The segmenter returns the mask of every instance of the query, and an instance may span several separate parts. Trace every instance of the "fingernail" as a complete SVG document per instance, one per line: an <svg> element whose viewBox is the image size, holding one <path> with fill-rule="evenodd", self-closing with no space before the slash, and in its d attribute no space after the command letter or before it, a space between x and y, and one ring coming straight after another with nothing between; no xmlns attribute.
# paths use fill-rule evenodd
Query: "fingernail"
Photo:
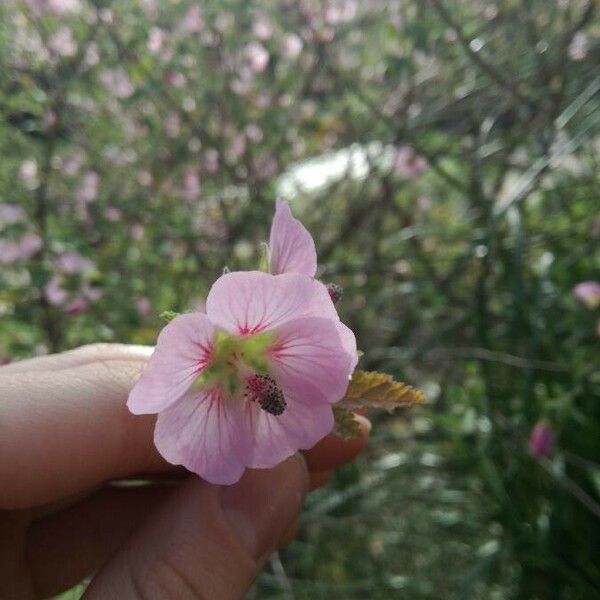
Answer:
<svg viewBox="0 0 600 600"><path fill-rule="evenodd" d="M299 455L295 455L271 469L248 470L237 484L223 489L221 500L222 509L226 519L245 545L253 558L259 560L276 548L279 541L284 533L296 519L308 490L308 471L303 458Z"/></svg>

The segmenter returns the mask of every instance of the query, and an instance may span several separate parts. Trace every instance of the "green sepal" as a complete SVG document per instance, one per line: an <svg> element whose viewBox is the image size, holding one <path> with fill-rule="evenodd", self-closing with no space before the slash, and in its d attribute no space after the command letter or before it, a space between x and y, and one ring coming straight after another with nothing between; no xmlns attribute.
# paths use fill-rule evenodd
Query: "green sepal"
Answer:
<svg viewBox="0 0 600 600"><path fill-rule="evenodd" d="M163 311L159 316L163 319L168 322L172 321L175 318L180 315L180 313L173 311L167 310L169 311Z"/></svg>

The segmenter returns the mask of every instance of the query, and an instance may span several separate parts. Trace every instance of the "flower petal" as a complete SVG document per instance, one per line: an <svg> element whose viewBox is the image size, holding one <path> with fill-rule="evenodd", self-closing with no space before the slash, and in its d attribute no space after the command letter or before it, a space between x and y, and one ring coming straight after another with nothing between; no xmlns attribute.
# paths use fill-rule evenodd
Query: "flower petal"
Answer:
<svg viewBox="0 0 600 600"><path fill-rule="evenodd" d="M290 320L305 316L316 316L339 320L335 308L324 285L308 276L295 273L289 273L277 276L256 271L228 273L222 276L214 283L208 295L206 303L206 311L212 322L226 330L237 335L247 335L274 328Z"/></svg>
<svg viewBox="0 0 600 600"><path fill-rule="evenodd" d="M159 334L155 349L140 378L130 393L127 405L130 411L135 414L146 414L155 413L165 409L181 399L192 383L209 363L215 329L208 317L200 313L191 313L177 316Z"/></svg>
<svg viewBox="0 0 600 600"><path fill-rule="evenodd" d="M277 383L281 386L286 397L290 396L302 398L314 395L314 387L322 394L322 401L330 404L338 401L344 396L357 360L356 345L352 332L344 326L342 338L338 321L316 317L307 317L286 322L275 330L276 341L272 354L271 367Z"/></svg>
<svg viewBox="0 0 600 600"><path fill-rule="evenodd" d="M243 409L222 397L218 388L193 391L187 394L178 403L159 414L156 425L154 438L155 444L161 455L170 463L184 466L210 483L222 485L231 484L239 480L245 469L247 458L251 453L251 432L245 429Z"/></svg>
<svg viewBox="0 0 600 600"><path fill-rule="evenodd" d="M310 449L321 439L332 431L334 424L333 411L329 405L322 403L312 404L302 399L289 395L287 399L288 404L283 414L276 416L270 414L261 409L254 403L247 403L245 411L245 431L253 445L251 451L246 460L248 468L271 468L301 449Z"/></svg>
<svg viewBox="0 0 600 600"><path fill-rule="evenodd" d="M292 216L289 205L285 201L277 200L275 215L272 223L269 246L270 250L270 261L271 273L278 274L291 272L302 273L314 277L316 273L317 263L317 258L315 246L312 236L300 222Z"/></svg>

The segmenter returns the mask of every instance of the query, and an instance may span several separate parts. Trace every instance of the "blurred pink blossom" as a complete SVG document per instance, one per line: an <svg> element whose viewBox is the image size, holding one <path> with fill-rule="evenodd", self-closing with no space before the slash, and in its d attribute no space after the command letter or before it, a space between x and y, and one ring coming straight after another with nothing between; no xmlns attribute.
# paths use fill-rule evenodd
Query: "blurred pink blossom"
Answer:
<svg viewBox="0 0 600 600"><path fill-rule="evenodd" d="M134 241L140 241L144 235L145 229L143 225L139 223L134 223L129 229L129 233Z"/></svg>
<svg viewBox="0 0 600 600"><path fill-rule="evenodd" d="M111 69L105 69L100 76L100 81L109 92L113 94L118 98L128 98L134 93L135 89L128 75L121 67Z"/></svg>
<svg viewBox="0 0 600 600"><path fill-rule="evenodd" d="M249 123L244 129L246 137L252 142L256 143L261 142L264 136L263 131L259 126L254 123Z"/></svg>
<svg viewBox="0 0 600 600"><path fill-rule="evenodd" d="M272 37L273 33L273 27L270 20L266 15L262 14L257 16L254 20L252 28L254 36L258 39L263 40L268 40Z"/></svg>
<svg viewBox="0 0 600 600"><path fill-rule="evenodd" d="M64 312L69 316L77 316L85 312L89 307L89 305L86 299L82 297L77 297L68 302L64 307Z"/></svg>
<svg viewBox="0 0 600 600"><path fill-rule="evenodd" d="M82 293L83 297L89 301L89 302L94 303L98 301L102 296L102 291L100 288L91 286L86 283L82 288Z"/></svg>
<svg viewBox="0 0 600 600"><path fill-rule="evenodd" d="M42 240L39 235L31 232L26 232L21 238L18 243L20 255L20 258L26 259L37 253L41 249L42 245Z"/></svg>
<svg viewBox="0 0 600 600"><path fill-rule="evenodd" d="M325 22L330 25L335 25L351 21L356 16L358 5L357 0L328 0L325 15Z"/></svg>
<svg viewBox="0 0 600 600"><path fill-rule="evenodd" d="M59 255L55 260L55 264L58 269L64 273L70 275L79 273L83 274L87 274L95 270L95 266L93 261L73 251L68 251Z"/></svg>
<svg viewBox="0 0 600 600"><path fill-rule="evenodd" d="M110 206L105 209L104 214L107 220L111 222L117 222L121 220L123 216L122 211L118 208Z"/></svg>
<svg viewBox="0 0 600 600"><path fill-rule="evenodd" d="M62 286L62 277L57 276L53 276L44 288L44 295L49 303L55 306L62 305L67 300L68 294L66 290Z"/></svg>
<svg viewBox="0 0 600 600"><path fill-rule="evenodd" d="M201 8L197 5L192 5L187 11L180 24L181 30L189 34L198 33L204 29L204 22Z"/></svg>
<svg viewBox="0 0 600 600"><path fill-rule="evenodd" d="M147 297L141 296L136 301L136 310L139 316L143 318L146 318L152 314L152 307L150 302Z"/></svg>
<svg viewBox="0 0 600 600"><path fill-rule="evenodd" d="M0 264L6 265L13 264L19 261L28 259L38 252L42 246L42 239L36 233L28 232L21 236L19 240L6 240L0 239Z"/></svg>
<svg viewBox="0 0 600 600"><path fill-rule="evenodd" d="M409 146L400 146L396 151L393 163L393 170L398 174L408 179L412 179L422 173L427 167L427 161L423 156L419 155Z"/></svg>
<svg viewBox="0 0 600 600"><path fill-rule="evenodd" d="M183 187L183 196L186 200L191 201L197 199L201 191L201 187L200 178L197 172L189 168L184 174Z"/></svg>
<svg viewBox="0 0 600 600"><path fill-rule="evenodd" d="M253 40L246 45L243 52L244 56L252 70L257 73L262 72L266 69L269 61L269 54L262 44Z"/></svg>
<svg viewBox="0 0 600 600"><path fill-rule="evenodd" d="M302 51L303 45L302 39L294 33L288 33L283 36L281 44L281 53L283 57L289 60L292 60L298 57Z"/></svg>
<svg viewBox="0 0 600 600"><path fill-rule="evenodd" d="M536 458L548 457L551 453L555 442L555 437L548 425L542 422L538 422L531 431L529 439L529 453Z"/></svg>
<svg viewBox="0 0 600 600"><path fill-rule="evenodd" d="M266 180L275 176L278 171L278 162L274 155L267 153L256 157L253 161L253 165L257 179L262 180Z"/></svg>
<svg viewBox="0 0 600 600"><path fill-rule="evenodd" d="M203 169L206 173L213 174L217 172L219 167L219 152L215 149L206 149L205 156L203 165Z"/></svg>
<svg viewBox="0 0 600 600"><path fill-rule="evenodd" d="M185 76L180 72L170 69L165 72L163 78L165 84L171 87L181 88L185 86L186 80Z"/></svg>
<svg viewBox="0 0 600 600"><path fill-rule="evenodd" d="M37 162L33 159L27 159L21 163L19 171L19 178L25 185L28 189L33 190L39 187L38 169Z"/></svg>
<svg viewBox="0 0 600 600"><path fill-rule="evenodd" d="M19 248L17 243L8 240L0 239L0 265L9 265L14 263L19 260Z"/></svg>
<svg viewBox="0 0 600 600"><path fill-rule="evenodd" d="M13 204L4 203L0 203L0 225L4 225L9 224L20 222L25 220L25 214L23 210L20 206Z"/></svg>
<svg viewBox="0 0 600 600"><path fill-rule="evenodd" d="M159 53L163 47L166 41L167 37L165 31L162 29L157 27L153 27L150 31L147 44L147 47L150 53L155 55Z"/></svg>
<svg viewBox="0 0 600 600"><path fill-rule="evenodd" d="M588 38L585 32L579 31L574 35L572 40L568 48L568 52L570 57L573 61L581 61L585 59L588 53Z"/></svg>
<svg viewBox="0 0 600 600"><path fill-rule="evenodd" d="M80 0L26 0L26 4L35 11L43 14L45 13L59 15L71 12L77 12L80 8Z"/></svg>
<svg viewBox="0 0 600 600"><path fill-rule="evenodd" d="M94 171L87 171L84 175L78 188L75 195L76 201L80 204L84 206L94 201L98 195L99 181L100 179L98 174Z"/></svg>
<svg viewBox="0 0 600 600"><path fill-rule="evenodd" d="M167 136L174 138L179 134L181 125L181 119L177 113L169 113L166 117L164 123Z"/></svg>
<svg viewBox="0 0 600 600"><path fill-rule="evenodd" d="M73 57L77 52L77 44L73 36L71 29L65 26L64 26L49 37L48 44L49 48L59 55L65 57Z"/></svg>
<svg viewBox="0 0 600 600"><path fill-rule="evenodd" d="M61 169L62 173L68 176L75 176L79 171L83 162L84 156L81 151L77 151L72 154L64 159L61 164Z"/></svg>
<svg viewBox="0 0 600 600"><path fill-rule="evenodd" d="M576 299L580 301L587 309L592 310L600 307L600 282L594 281L585 281L578 284L573 288L572 292Z"/></svg>

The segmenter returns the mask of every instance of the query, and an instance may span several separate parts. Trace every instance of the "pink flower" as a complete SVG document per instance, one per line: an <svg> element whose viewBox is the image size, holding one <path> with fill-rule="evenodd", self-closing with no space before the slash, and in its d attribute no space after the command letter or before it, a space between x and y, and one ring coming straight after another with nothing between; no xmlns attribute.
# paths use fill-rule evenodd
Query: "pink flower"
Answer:
<svg viewBox="0 0 600 600"><path fill-rule="evenodd" d="M38 188L39 186L38 169L37 162L33 159L26 159L21 165L19 171L19 178L25 185L28 189L33 190Z"/></svg>
<svg viewBox="0 0 600 600"><path fill-rule="evenodd" d="M55 262L56 265L59 270L66 274L74 274L79 273L86 274L91 272L95 269L95 265L90 259L86 258L75 252L67 251L58 256Z"/></svg>
<svg viewBox="0 0 600 600"><path fill-rule="evenodd" d="M128 98L134 93L135 89L128 75L121 67L111 69L107 69L102 72L100 76L100 81L107 90L118 98Z"/></svg>
<svg viewBox="0 0 600 600"><path fill-rule="evenodd" d="M135 304L137 313L140 317L145 318L152 314L152 306L148 298L142 296L137 299Z"/></svg>
<svg viewBox="0 0 600 600"><path fill-rule="evenodd" d="M270 259L270 272L274 274L289 273L301 273L314 277L317 269L317 258L315 246L312 236L300 222L292 216L289 206L286 202L277 199L275 215L272 224L269 243Z"/></svg>
<svg viewBox="0 0 600 600"><path fill-rule="evenodd" d="M408 179L414 178L422 173L427 167L427 161L423 156L416 154L412 147L407 146L403 146L396 149L393 165L394 171L400 175Z"/></svg>
<svg viewBox="0 0 600 600"><path fill-rule="evenodd" d="M81 297L77 297L69 302L65 305L64 310L65 314L72 316L77 316L85 312L89 308L88 302L85 298Z"/></svg>
<svg viewBox="0 0 600 600"><path fill-rule="evenodd" d="M44 296L51 305L58 306L62 304L67 300L68 294L66 290L62 286L62 277L54 276L46 285L44 289Z"/></svg>
<svg viewBox="0 0 600 600"><path fill-rule="evenodd" d="M201 32L204 27L204 22L201 8L196 5L192 5L187 11L180 25L182 31L189 34Z"/></svg>
<svg viewBox="0 0 600 600"><path fill-rule="evenodd" d="M550 455L554 445L555 437L549 426L542 422L538 422L533 428L530 434L529 443L529 453L536 458L547 457Z"/></svg>
<svg viewBox="0 0 600 600"><path fill-rule="evenodd" d="M9 224L20 222L25 220L25 214L22 208L16 204L0 203L0 225L4 225Z"/></svg>
<svg viewBox="0 0 600 600"><path fill-rule="evenodd" d="M85 207L88 204L92 202L97 198L99 187L100 178L97 172L88 170L82 178L81 183L76 192L76 201L81 205Z"/></svg>
<svg viewBox="0 0 600 600"><path fill-rule="evenodd" d="M247 44L244 49L244 56L253 72L261 72L265 70L268 64L270 56L268 52L263 45L256 41L252 41Z"/></svg>
<svg viewBox="0 0 600 600"><path fill-rule="evenodd" d="M600 307L600 282L592 281L585 281L578 284L574 287L572 292L576 299L580 301L587 309L592 310Z"/></svg>
<svg viewBox="0 0 600 600"><path fill-rule="evenodd" d="M41 249L42 245L42 239L37 234L30 232L24 234L21 238L18 243L19 251L19 257L23 259L29 258L35 254Z"/></svg>
<svg viewBox="0 0 600 600"><path fill-rule="evenodd" d="M331 405L342 398L357 360L356 345L353 333L340 321L324 286L311 277L297 273L274 275L255 271L229 273L219 278L212 287L206 300L206 314L197 312L177 316L160 333L155 350L140 379L130 393L127 407L135 414L159 413L154 438L159 452L172 464L181 464L213 484L232 484L240 478L245 468L271 468L298 450L310 448L332 430L334 420Z"/></svg>
<svg viewBox="0 0 600 600"><path fill-rule="evenodd" d="M292 60L298 57L301 52L303 47L303 43L301 38L294 33L288 33L284 35L281 44L281 53L283 57L289 60Z"/></svg>

